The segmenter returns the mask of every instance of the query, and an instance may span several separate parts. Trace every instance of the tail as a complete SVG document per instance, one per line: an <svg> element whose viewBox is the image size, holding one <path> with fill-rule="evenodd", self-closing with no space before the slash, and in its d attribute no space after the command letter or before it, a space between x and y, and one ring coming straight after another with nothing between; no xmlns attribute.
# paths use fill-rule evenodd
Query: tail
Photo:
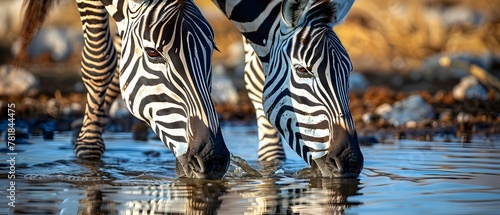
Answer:
<svg viewBox="0 0 500 215"><path fill-rule="evenodd" d="M53 4L57 0L24 0L24 4L27 5L26 8L22 25L20 35L22 39L20 49L17 55L16 60L18 66L22 61L25 55L26 50L31 41L38 31L42 25L49 10Z"/></svg>

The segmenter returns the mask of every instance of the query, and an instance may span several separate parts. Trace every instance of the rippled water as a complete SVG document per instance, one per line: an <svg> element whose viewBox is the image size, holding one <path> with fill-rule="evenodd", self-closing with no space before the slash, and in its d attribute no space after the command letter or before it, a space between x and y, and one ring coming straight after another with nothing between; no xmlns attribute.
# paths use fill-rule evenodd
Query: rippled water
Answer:
<svg viewBox="0 0 500 215"><path fill-rule="evenodd" d="M294 214L498 214L500 207L500 149L499 137L479 137L469 144L453 142L424 142L407 140L361 147L365 157L365 169L357 179L306 179L295 177L306 165L299 157L288 151L288 161L270 177L243 177L246 172L238 166L233 166L224 180L177 179L175 175L175 159L161 142L153 140L146 142L133 141L130 134L120 133L109 133L105 135L108 150L100 163L76 160L70 142L70 134L57 134L54 141L45 141L38 137L32 137L30 145L18 145L16 158L15 208L8 206L9 168L7 149L2 149L0 156L2 162L0 168L1 183L0 214L14 213L19 214ZM257 161L257 135L255 126L230 124L222 127L229 150L235 155L243 158L254 168L261 172L265 172Z"/></svg>

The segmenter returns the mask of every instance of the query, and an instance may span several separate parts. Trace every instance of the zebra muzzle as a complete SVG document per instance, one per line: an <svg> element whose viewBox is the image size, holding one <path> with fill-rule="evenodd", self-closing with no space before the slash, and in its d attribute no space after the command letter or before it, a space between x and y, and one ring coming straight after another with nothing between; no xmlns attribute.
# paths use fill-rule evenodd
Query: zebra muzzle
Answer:
<svg viewBox="0 0 500 215"><path fill-rule="evenodd" d="M356 133L350 134L343 128L340 126L333 126L333 135L330 141L331 141L330 147L327 155L314 160L311 164L313 171L313 177L347 177L345 178L353 177L357 177L360 173L363 167L364 158L360 149Z"/></svg>
<svg viewBox="0 0 500 215"><path fill-rule="evenodd" d="M188 163L187 163L190 169L194 172L200 174L204 174L206 170L205 165L203 159L199 156L195 156L188 158Z"/></svg>
<svg viewBox="0 0 500 215"><path fill-rule="evenodd" d="M191 130L193 131L193 136L189 137L188 148L186 153L177 158L182 169L182 171L179 177L201 178L222 178L225 174L228 168L230 160L230 156L229 151L226 146L219 127L215 133L211 130L200 120L196 118L191 118L190 121Z"/></svg>

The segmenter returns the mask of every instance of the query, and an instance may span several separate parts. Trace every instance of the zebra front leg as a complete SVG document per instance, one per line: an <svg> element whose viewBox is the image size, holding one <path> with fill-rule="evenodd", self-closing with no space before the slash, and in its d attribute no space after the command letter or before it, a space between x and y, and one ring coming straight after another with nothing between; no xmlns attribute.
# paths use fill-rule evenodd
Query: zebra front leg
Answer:
<svg viewBox="0 0 500 215"><path fill-rule="evenodd" d="M108 117L109 117L109 111L111 106L115 100L120 94L119 77L119 66L114 67L116 68L111 82L108 86L106 90L103 109L105 112L107 117ZM122 43L121 37L117 32L114 37L113 41L116 52L117 60L115 65L119 65L119 63L121 56L121 41ZM104 123L107 124L110 120L107 118L106 119Z"/></svg>
<svg viewBox="0 0 500 215"><path fill-rule="evenodd" d="M88 159L99 159L105 150L105 146L102 137L103 126L106 115L104 107L105 103L106 92L111 81L112 81L117 63L117 58L115 48L113 44L109 27L109 15L100 1L77 0L81 19L84 37L84 45L81 66L82 78L87 90L87 100L85 113L82 127L75 143L74 150L77 157Z"/></svg>
<svg viewBox="0 0 500 215"><path fill-rule="evenodd" d="M285 159L285 155L279 132L270 123L265 115L262 104L262 96L264 80L265 80L263 69L261 62L251 46L244 37L245 57L245 61L244 78L248 95L256 111L257 123L258 127L259 145L258 157L259 161L268 161L283 160Z"/></svg>

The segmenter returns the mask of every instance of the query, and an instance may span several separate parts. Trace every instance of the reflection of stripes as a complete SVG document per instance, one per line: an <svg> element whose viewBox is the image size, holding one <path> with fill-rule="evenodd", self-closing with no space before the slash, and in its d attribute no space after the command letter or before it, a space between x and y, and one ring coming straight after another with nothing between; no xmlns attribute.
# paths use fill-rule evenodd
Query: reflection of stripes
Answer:
<svg viewBox="0 0 500 215"><path fill-rule="evenodd" d="M278 131L295 151L310 164L312 158L319 158L327 153L334 135L332 126L339 125L354 136L355 130L353 121L349 108L348 78L352 68L349 56L331 28L346 16L354 0L314 0L310 1L290 0L281 1L217 0L216 3L220 8L244 35L252 46L246 46L245 81L249 96L256 109L259 128L259 160L284 159Z"/></svg>
<svg viewBox="0 0 500 215"><path fill-rule="evenodd" d="M186 153L188 142L199 139L200 128L204 128L214 135L219 133L219 122L210 96L211 80L211 59L214 46L212 29L192 0L169 0L165 1L155 0L146 1L108 0L77 0L85 40L82 55L81 69L83 81L88 91L86 109L82 128L75 144L75 152L79 158L100 158L105 149L102 133L106 120L106 112L120 92L130 111L137 117L147 122L167 146L178 156ZM23 29L27 32L33 32L39 28L53 0L29 0L26 14L27 20ZM112 44L114 36L110 33L108 13L116 20L118 35ZM42 20L33 27L28 20ZM29 36L24 39L30 41Z"/></svg>

